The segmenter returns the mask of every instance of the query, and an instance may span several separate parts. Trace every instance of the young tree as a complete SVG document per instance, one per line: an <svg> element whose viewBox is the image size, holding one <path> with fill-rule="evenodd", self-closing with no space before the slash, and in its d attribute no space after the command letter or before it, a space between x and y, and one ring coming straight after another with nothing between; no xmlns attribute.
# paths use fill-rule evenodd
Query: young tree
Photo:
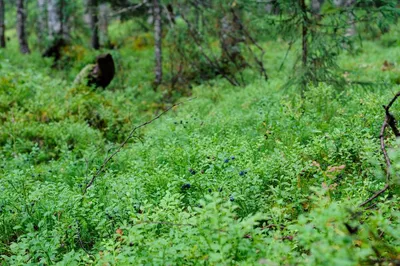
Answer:
<svg viewBox="0 0 400 266"><path fill-rule="evenodd" d="M280 36L289 41L289 48L288 52L292 48L293 44L300 43L300 55L294 66L293 74L290 79L288 85L295 85L300 84L301 92L306 91L308 83L325 83L342 87L349 81L344 78L344 71L337 65L337 58L343 50L351 50L354 41L355 29L356 24L367 23L370 21L375 21L380 17L386 20L395 16L397 11L395 7L398 1L388 0L382 1L382 5L378 8L372 1L366 0L327 0L323 3L329 6L324 13L321 9L320 5L324 1L289 0L277 0L279 6L280 14L279 18L275 17L266 16L266 18L279 27L278 31ZM352 80L351 84L365 84L367 83Z"/></svg>
<svg viewBox="0 0 400 266"><path fill-rule="evenodd" d="M24 6L24 0L17 0L17 32L20 49L20 52L24 54L30 53L30 50L28 45L25 27L26 19L26 10Z"/></svg>
<svg viewBox="0 0 400 266"><path fill-rule="evenodd" d="M91 37L91 46L92 48L97 50L100 48L99 33L99 22L98 15L99 11L98 0L88 0L87 2L90 19Z"/></svg>
<svg viewBox="0 0 400 266"><path fill-rule="evenodd" d="M160 0L153 0L153 18L154 28L155 50L155 84L156 86L161 84L162 80L163 73L162 70L162 26L161 9L161 5Z"/></svg>
<svg viewBox="0 0 400 266"><path fill-rule="evenodd" d="M5 11L4 0L0 0L0 46L1 48L5 48L6 47L5 34Z"/></svg>

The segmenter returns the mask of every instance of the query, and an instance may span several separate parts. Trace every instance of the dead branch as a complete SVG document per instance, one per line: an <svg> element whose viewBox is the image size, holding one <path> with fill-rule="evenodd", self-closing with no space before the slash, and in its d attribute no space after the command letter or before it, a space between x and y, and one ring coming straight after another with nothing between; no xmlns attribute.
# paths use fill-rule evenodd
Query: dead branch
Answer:
<svg viewBox="0 0 400 266"><path fill-rule="evenodd" d="M360 208L364 206L378 197L390 188L391 168L391 161L388 155L386 147L385 138L385 131L388 126L391 128L393 133L396 137L400 137L400 133L397 126L397 122L394 116L390 111L390 109L394 103L400 96L400 92L397 92L387 106L384 105L383 107L385 111L385 118L381 128L380 134L380 138L381 150L382 151L386 166L385 170L386 172L386 182L385 186L364 202L360 204Z"/></svg>
<svg viewBox="0 0 400 266"><path fill-rule="evenodd" d="M132 129L127 137L118 147L113 153L105 158L102 164L95 173L85 187L83 191L83 195L85 195L87 191L92 185L98 176L105 170L106 166L111 160L114 156L118 154L121 150L134 135L134 134L137 130L150 124L157 120L172 109L186 102L179 102L175 104L163 111L159 114L150 120L147 121L137 126L136 126ZM187 102L192 100L195 98L192 98L186 101Z"/></svg>

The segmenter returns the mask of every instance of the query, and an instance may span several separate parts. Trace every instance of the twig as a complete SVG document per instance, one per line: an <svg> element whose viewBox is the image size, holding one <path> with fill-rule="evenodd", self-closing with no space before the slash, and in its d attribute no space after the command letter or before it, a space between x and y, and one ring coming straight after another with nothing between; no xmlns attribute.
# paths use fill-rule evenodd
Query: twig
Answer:
<svg viewBox="0 0 400 266"><path fill-rule="evenodd" d="M85 195L87 191L92 185L98 176L104 171L106 166L114 156L120 152L121 150L134 135L135 131L150 124L168 112L175 107L176 107L186 102L178 102L156 116L150 120L147 121L133 128L126 139L123 141L113 153L105 158L102 164L95 173L85 187L83 191L83 195ZM192 100L195 98L192 98L186 101L187 102Z"/></svg>
<svg viewBox="0 0 400 266"><path fill-rule="evenodd" d="M77 229L77 236L79 243L80 247L83 249L86 254L90 255L89 251L85 248L83 242L81 238L80 231L80 225L78 221L76 221Z"/></svg>

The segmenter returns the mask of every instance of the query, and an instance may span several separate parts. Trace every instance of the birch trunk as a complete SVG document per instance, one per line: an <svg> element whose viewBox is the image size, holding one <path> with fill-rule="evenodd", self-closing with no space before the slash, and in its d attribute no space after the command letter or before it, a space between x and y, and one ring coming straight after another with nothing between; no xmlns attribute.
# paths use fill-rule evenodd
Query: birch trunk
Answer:
<svg viewBox="0 0 400 266"><path fill-rule="evenodd" d="M62 17L61 10L59 4L59 0L48 0L47 4L48 20L48 30L49 36L52 41L54 41L54 40L62 37Z"/></svg>
<svg viewBox="0 0 400 266"><path fill-rule="evenodd" d="M24 6L24 0L17 0L17 34L21 53L26 54L30 53L30 50L28 45L26 33L25 29L26 17L26 10Z"/></svg>

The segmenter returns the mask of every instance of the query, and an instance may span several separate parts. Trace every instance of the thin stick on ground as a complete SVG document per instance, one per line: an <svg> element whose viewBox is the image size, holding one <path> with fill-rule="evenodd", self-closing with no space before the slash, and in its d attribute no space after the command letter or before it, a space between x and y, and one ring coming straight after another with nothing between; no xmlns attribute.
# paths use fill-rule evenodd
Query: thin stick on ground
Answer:
<svg viewBox="0 0 400 266"><path fill-rule="evenodd" d="M388 155L386 147L385 138L385 131L387 127L391 127L392 131L396 137L400 137L400 133L397 126L397 122L393 114L390 113L390 109L394 103L400 96L400 92L397 92L387 106L383 106L385 113L385 118L381 128L380 135L381 151L382 151L386 166L386 183L384 187L380 190L374 193L375 194L359 205L362 207L369 203L378 197L390 188L391 168L391 161Z"/></svg>
<svg viewBox="0 0 400 266"><path fill-rule="evenodd" d="M113 153L105 158L101 166L99 167L85 187L83 191L83 195L85 195L87 191L93 184L96 179L105 169L107 164L111 161L114 156L120 152L122 148L126 145L128 141L134 137L134 134L137 130L150 124L157 120L172 109L180 105L190 101L194 99L195 98L192 98L184 102L179 102L175 104L163 111L159 114L150 120L147 121L137 126L136 126L132 129L127 137L118 147Z"/></svg>

